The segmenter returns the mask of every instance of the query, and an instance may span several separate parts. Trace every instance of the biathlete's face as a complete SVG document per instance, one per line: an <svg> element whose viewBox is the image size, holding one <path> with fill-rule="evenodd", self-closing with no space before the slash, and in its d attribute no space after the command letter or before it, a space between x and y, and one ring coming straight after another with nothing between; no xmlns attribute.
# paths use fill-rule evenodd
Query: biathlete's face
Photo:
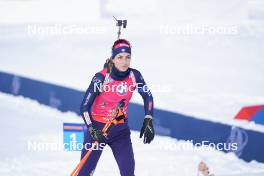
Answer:
<svg viewBox="0 0 264 176"><path fill-rule="evenodd" d="M131 59L131 55L129 53L123 52L124 53L120 53L115 56L113 60L112 60L116 68L120 71L125 71L129 68Z"/></svg>

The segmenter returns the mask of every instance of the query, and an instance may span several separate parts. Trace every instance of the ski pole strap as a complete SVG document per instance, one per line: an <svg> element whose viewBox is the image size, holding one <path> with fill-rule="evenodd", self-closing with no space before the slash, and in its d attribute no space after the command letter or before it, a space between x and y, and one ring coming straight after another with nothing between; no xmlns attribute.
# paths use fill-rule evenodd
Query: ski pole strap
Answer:
<svg viewBox="0 0 264 176"><path fill-rule="evenodd" d="M105 137L107 136L109 132L112 127L118 124L121 124L119 123L122 119L123 120L127 117L123 116L119 116L117 117L112 119L107 122L104 126L102 130L103 134Z"/></svg>
<svg viewBox="0 0 264 176"><path fill-rule="evenodd" d="M109 120L104 126L102 130L104 136L107 137L108 134L111 128L116 125L120 123L119 122L122 120L125 120L126 118L125 113L124 115L123 111L121 107L118 107L116 110L115 114L113 114L113 117L109 119Z"/></svg>

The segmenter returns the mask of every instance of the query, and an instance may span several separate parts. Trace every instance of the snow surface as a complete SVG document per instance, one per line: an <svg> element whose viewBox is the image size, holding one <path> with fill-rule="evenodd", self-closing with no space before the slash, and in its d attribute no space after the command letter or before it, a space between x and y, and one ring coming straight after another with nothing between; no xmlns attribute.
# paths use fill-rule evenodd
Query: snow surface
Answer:
<svg viewBox="0 0 264 176"><path fill-rule="evenodd" d="M104 62L110 55L110 47L116 36L116 29L113 19L105 16L112 13L118 17L128 19L128 27L123 33L123 37L129 39L133 45L132 66L140 70L153 93L155 101L155 107L194 116L198 118L207 119L218 122L241 126L245 128L264 130L261 126L245 122L238 122L233 119L242 106L263 104L264 72L264 20L262 13L264 9L262 1L232 0L214 1L208 0L202 2L179 0L167 3L158 0L142 2L138 0L134 2L126 1L122 4L122 8L116 8L120 1L92 1L88 3L84 1L62 3L62 1L0 1L0 70L65 86L85 91L93 75L101 69ZM56 34L52 33L32 34L31 27L52 27L57 26L68 27L72 25L88 27L88 33ZM217 28L225 27L229 30L233 28L233 33L221 34L216 34L208 32L202 33L175 33L174 29L178 27L185 28L189 26L199 27L206 26ZM131 101L142 104L141 96L135 95ZM164 27L169 27L170 32L164 31ZM61 3L60 9L55 7Z"/></svg>
<svg viewBox="0 0 264 176"><path fill-rule="evenodd" d="M0 0L0 70L85 91L93 75L101 69L104 62L110 55L110 47L116 37L116 28L111 16L128 19L128 27L121 35L132 42L132 67L140 70L153 93L155 101L155 107L194 116L199 118L242 127L264 132L264 127L253 123L232 120L241 107L250 105L263 104L264 72L264 4L262 0L206 0L202 1L190 0L177 0L166 3L160 0L132 1L122 1L122 9L118 0L108 1L104 0L98 1L70 0L66 1L56 0L12 1ZM1 130L0 167L0 175L68 175L77 163L80 157L80 152L67 152L62 150L34 151L28 151L28 140L33 142L62 144L62 122L83 122L73 113L63 113L22 97L15 97L0 93L0 113L2 120ZM136 176L175 175L187 176L196 175L198 163L203 159L209 166L211 171L218 176L264 176L264 165L256 162L246 163L232 154L227 154L217 151L182 151L160 147L164 143L170 146L180 146L187 143L167 137L156 137L154 142L150 145L144 145L138 138L138 132L132 132L132 137L136 162ZM119 175L117 166L108 146L104 152L97 168L95 175ZM194 33L190 34L185 32L175 33L175 29L181 28L186 29L190 26L235 29L233 34ZM48 27L72 27L86 28L89 32L66 34L43 33L33 34L30 29L36 27L42 29ZM136 93L131 101L142 104L141 97ZM167 27L171 30L167 34L165 29Z"/></svg>
<svg viewBox="0 0 264 176"><path fill-rule="evenodd" d="M59 146L63 141L63 133L62 126L63 122L81 122L81 119L73 113L64 113L40 104L35 101L26 98L0 93L1 126L0 130L1 134L0 165L0 175L13 176L13 175L26 176L34 175L43 176L49 175L64 176L69 174L78 162L80 156L80 152L73 152L65 151L61 148L54 146L55 145ZM161 176L159 175L173 176L177 175L186 176L196 175L198 163L202 160L207 163L211 171L217 176L260 176L264 174L264 164L255 162L247 163L230 153L228 154L214 150L205 149L206 151L177 148L180 146L190 144L185 141L181 141L168 137L156 136L154 141L150 145L143 144L138 132L132 131L132 142L134 149L136 164L136 170L135 174L138 176ZM118 167L108 145L103 152L96 169L95 175L100 175L114 176L119 175ZM33 147L28 144L34 142L39 145L39 150L33 150ZM45 143L49 147L41 148Z"/></svg>

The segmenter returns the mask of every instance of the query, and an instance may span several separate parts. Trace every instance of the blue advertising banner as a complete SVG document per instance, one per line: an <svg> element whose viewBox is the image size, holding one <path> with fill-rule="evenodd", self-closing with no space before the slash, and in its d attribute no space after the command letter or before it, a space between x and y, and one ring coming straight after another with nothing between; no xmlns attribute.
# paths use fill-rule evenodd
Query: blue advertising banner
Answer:
<svg viewBox="0 0 264 176"><path fill-rule="evenodd" d="M264 133L251 130L244 129L237 127L233 127L229 125L198 119L194 117L168 111L157 109L154 110L154 122L156 134L168 136L184 140L191 140L195 143L201 143L204 141L215 144L224 143L228 144L237 143L237 148L235 151L231 150L225 150L225 152L234 152L239 157L247 161L255 160L264 163ZM63 112L70 111L79 114L79 107L85 92L80 91L61 86L27 78L7 73L0 72L0 91L3 92L15 95L19 95L36 100L41 103L58 109ZM142 105L130 103L129 108L129 124L132 130L140 130L144 116L144 110ZM64 138L65 142L79 142L83 140L83 136L80 131L71 129L67 131L65 127L68 124L64 124L64 130L65 134ZM66 148L66 150L76 150L73 148Z"/></svg>

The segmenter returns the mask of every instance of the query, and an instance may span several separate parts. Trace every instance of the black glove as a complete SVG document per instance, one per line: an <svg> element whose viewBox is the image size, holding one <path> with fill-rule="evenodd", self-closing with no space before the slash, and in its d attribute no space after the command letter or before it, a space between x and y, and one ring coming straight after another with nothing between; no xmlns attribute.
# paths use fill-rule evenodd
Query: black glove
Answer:
<svg viewBox="0 0 264 176"><path fill-rule="evenodd" d="M143 125L141 129L140 136L141 139L144 133L144 138L143 142L144 144L149 143L154 139L155 132L153 127L152 120L152 116L148 115L146 115L144 119L144 121Z"/></svg>
<svg viewBox="0 0 264 176"><path fill-rule="evenodd" d="M91 135L94 140L99 142L100 143L105 142L105 138L101 130L94 128L91 124L88 128Z"/></svg>

